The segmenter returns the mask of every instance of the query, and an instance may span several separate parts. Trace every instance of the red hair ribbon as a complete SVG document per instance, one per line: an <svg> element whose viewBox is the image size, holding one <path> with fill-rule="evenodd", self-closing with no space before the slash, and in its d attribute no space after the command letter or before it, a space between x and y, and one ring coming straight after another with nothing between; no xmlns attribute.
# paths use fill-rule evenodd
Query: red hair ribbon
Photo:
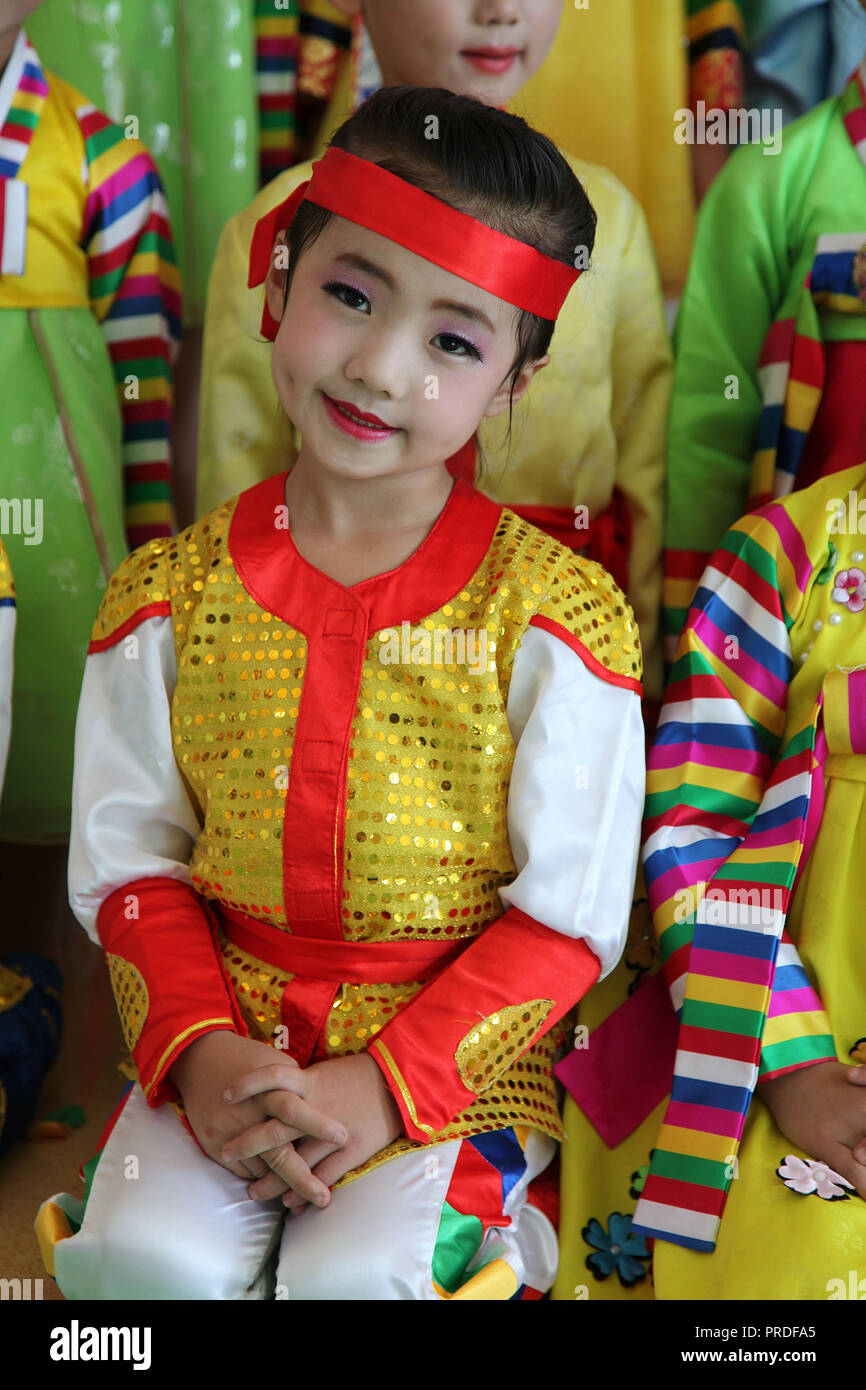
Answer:
<svg viewBox="0 0 866 1390"><path fill-rule="evenodd" d="M288 228L301 201L307 200L385 237L446 270L509 303L554 322L568 293L582 271L492 228L369 161L332 145L314 165L311 179L297 187L290 197L257 222L252 240L248 286L252 288L266 280L276 234ZM264 304L262 334L273 341L279 325Z"/></svg>

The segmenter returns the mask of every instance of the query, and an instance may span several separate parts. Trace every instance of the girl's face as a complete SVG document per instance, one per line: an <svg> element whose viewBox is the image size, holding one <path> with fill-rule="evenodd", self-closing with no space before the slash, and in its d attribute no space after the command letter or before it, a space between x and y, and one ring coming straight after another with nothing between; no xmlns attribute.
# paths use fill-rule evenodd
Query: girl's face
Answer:
<svg viewBox="0 0 866 1390"><path fill-rule="evenodd" d="M459 94L475 96L491 105L504 107L543 63L554 41L562 12L562 0L362 0L361 9L386 85L437 86ZM348 0L349 9L358 9L357 0Z"/></svg>
<svg viewBox="0 0 866 1390"><path fill-rule="evenodd" d="M280 401L319 467L349 480L406 474L441 465L470 439L483 417L497 415L508 408L509 390L506 380L516 352L515 326L519 310L375 233L334 215L319 238L301 254L295 269L284 313L283 304L286 271L272 263L266 286L269 311L281 323L272 352L272 374ZM513 393L516 401L546 358L524 367Z"/></svg>

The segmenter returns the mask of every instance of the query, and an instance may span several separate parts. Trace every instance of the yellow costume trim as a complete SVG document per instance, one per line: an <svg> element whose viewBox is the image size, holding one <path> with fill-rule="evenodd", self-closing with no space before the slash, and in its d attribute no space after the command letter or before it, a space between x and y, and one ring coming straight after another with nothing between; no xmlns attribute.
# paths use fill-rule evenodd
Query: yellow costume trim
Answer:
<svg viewBox="0 0 866 1390"><path fill-rule="evenodd" d="M165 1063L175 1048L194 1033L201 1030L213 1028L217 1025L227 1024L234 1031L234 1020L226 1016L207 1019L190 1026L177 1035L164 1051L156 1067L149 1083L144 1088L145 1094L148 1098L153 1089Z"/></svg>
<svg viewBox="0 0 866 1390"><path fill-rule="evenodd" d="M389 1050L380 1038L375 1043L376 1049L388 1068L391 1075L400 1090L413 1123L418 1129L430 1135L436 1133L433 1128L421 1122L418 1118L413 1100L404 1080Z"/></svg>
<svg viewBox="0 0 866 1390"><path fill-rule="evenodd" d="M516 1274L510 1265L503 1259L495 1259L474 1275L450 1296L450 1300L502 1301L511 1299L519 1287Z"/></svg>
<svg viewBox="0 0 866 1390"><path fill-rule="evenodd" d="M14 598L15 592L13 578L7 554L3 545L2 539L0 542L0 599L10 598Z"/></svg>
<svg viewBox="0 0 866 1390"><path fill-rule="evenodd" d="M49 1276L55 1277L54 1253L56 1245L62 1240L73 1235L71 1224L66 1214L56 1202L49 1200L41 1204L34 1223L34 1228L44 1268Z"/></svg>
<svg viewBox="0 0 866 1390"><path fill-rule="evenodd" d="M711 5L686 20L686 31L688 39L693 43L719 29L730 28L743 37L743 23L739 5L732 0L717 0L716 4Z"/></svg>

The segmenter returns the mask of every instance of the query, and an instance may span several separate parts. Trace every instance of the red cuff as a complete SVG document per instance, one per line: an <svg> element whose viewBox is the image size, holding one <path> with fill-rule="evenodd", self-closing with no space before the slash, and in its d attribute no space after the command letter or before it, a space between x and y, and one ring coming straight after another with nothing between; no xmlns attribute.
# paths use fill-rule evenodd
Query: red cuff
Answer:
<svg viewBox="0 0 866 1390"><path fill-rule="evenodd" d="M100 906L96 927L106 954L119 959L108 963L121 1017L148 1104L153 1107L178 1097L178 1090L166 1075L173 1063L190 1043L208 1031L227 1030L246 1036L248 1032L226 975L215 936L216 920L206 901L187 884L163 877L136 880L113 892Z"/></svg>
<svg viewBox="0 0 866 1390"><path fill-rule="evenodd" d="M458 958L420 991L377 1037L368 1050L381 1069L399 1107L407 1136L422 1143L441 1131L476 1099L496 1075L490 1076L484 1088L472 1089L463 1082L468 1068L460 1066L459 1053L482 1024L497 1016L489 1037L496 1043L496 1030L502 1026L501 1042L508 1061L497 1070L499 1075L572 1009L599 977L601 965L584 940L566 937L512 907L468 946ZM499 1016L506 1012L514 1024L509 1031Z"/></svg>

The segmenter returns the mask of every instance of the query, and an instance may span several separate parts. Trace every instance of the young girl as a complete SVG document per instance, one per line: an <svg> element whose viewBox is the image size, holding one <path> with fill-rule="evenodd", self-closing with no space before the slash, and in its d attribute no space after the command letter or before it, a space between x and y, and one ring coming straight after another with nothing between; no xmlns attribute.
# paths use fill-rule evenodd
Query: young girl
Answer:
<svg viewBox="0 0 866 1390"><path fill-rule="evenodd" d="M631 611L608 576L449 474L445 465L485 417L506 412L544 364L557 311L575 279L574 247L593 243L594 212L556 147L517 118L439 89L383 89L341 128L310 181L259 227L251 280L266 283L265 332L273 338L273 384L305 443L293 467L226 502L172 542L144 546L117 572L97 618L79 709L70 892L78 919L105 950L137 1076L90 1177L84 1221L66 1197L44 1205L37 1224L60 1287L69 1298L509 1298L550 1288L557 1264L555 1232L526 1195L562 1137L551 1066L575 1002L619 957L628 915L643 793L639 642ZM181 1096L186 1128L170 1105Z"/></svg>
<svg viewBox="0 0 866 1390"><path fill-rule="evenodd" d="M564 302L550 363L527 400L515 401L513 432L504 418L481 420L477 441L484 466L477 476L475 440L450 464L453 472L481 486L492 499L605 567L627 594L640 624L649 699L661 696L661 659L655 643L661 591L661 541L664 481L664 441L672 368L658 275L645 217L633 195L606 169L568 154L567 161L587 192L604 232L582 291ZM245 282L254 225L310 174L303 164L276 179L224 227L211 274L204 326L198 477L198 515L293 461L300 441L273 403L268 357L259 334L260 306ZM563 11L563 0L364 0L363 15L381 66L384 84L441 87L505 108L542 65L554 41ZM571 27L582 30L587 16L571 14ZM356 0L340 0L340 9L357 9ZM569 259L586 259L575 245Z"/></svg>

